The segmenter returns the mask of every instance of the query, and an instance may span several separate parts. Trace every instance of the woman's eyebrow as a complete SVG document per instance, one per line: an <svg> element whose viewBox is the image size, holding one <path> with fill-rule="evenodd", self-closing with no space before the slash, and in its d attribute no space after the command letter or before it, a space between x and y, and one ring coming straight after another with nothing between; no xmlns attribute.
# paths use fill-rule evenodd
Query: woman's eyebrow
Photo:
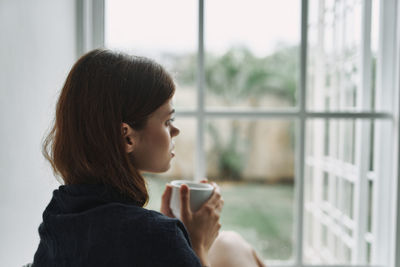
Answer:
<svg viewBox="0 0 400 267"><path fill-rule="evenodd" d="M175 109L173 109L167 114L169 115L175 113Z"/></svg>

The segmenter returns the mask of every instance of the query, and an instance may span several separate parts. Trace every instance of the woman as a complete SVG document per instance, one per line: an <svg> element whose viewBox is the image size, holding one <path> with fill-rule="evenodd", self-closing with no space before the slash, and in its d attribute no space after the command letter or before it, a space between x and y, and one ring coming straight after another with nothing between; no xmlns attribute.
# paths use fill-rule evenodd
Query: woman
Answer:
<svg viewBox="0 0 400 267"><path fill-rule="evenodd" d="M43 223L39 226L40 244L35 254L33 266L210 266L209 251L217 236L220 228L219 217L223 204L218 185L211 183L215 188L212 196L199 211L192 213L189 207L189 192L186 184L181 187L181 221L173 218L169 208L171 188L167 186L162 199L161 214L143 208L149 199L142 172L166 172L174 155L173 139L180 131L173 125L174 111L171 101L175 90L174 82L168 74L159 64L147 59L99 49L90 52L80 58L70 71L57 103L55 123L43 146L44 155L50 162L56 175L60 176L65 184L54 191L52 199L43 214ZM224 246L224 242L215 242L216 251ZM220 258L214 255L213 260Z"/></svg>

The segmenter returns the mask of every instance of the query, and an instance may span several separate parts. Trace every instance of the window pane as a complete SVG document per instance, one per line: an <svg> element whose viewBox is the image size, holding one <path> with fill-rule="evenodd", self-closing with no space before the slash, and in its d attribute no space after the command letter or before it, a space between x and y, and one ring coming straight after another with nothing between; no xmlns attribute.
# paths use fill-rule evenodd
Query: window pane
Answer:
<svg viewBox="0 0 400 267"><path fill-rule="evenodd" d="M176 107L195 108L196 102L195 82L196 78L197 54L197 1L193 0L171 0L167 1L159 0L149 0L145 1L135 0L105 0L105 45L109 48L121 50L136 55L150 57L163 65L174 77L179 89L176 93L176 102Z"/></svg>
<svg viewBox="0 0 400 267"><path fill-rule="evenodd" d="M373 204L373 188L374 184L372 180L368 181L368 205L367 222L367 230L368 232L372 232L372 223L373 207L372 202Z"/></svg>
<svg viewBox="0 0 400 267"><path fill-rule="evenodd" d="M372 255L371 250L371 244L369 243L367 243L367 263L370 264L371 264L371 255L372 257L371 253Z"/></svg>
<svg viewBox="0 0 400 267"><path fill-rule="evenodd" d="M372 77L371 79L372 93L371 104L374 110L376 108L375 104L376 86L377 69L376 67L378 55L379 30L379 23L380 17L379 19L380 9L380 2L382 1L372 1L371 33L371 55L372 59L371 68L371 73Z"/></svg>
<svg viewBox="0 0 400 267"><path fill-rule="evenodd" d="M186 118L178 117L173 124L180 129L180 134L174 138L175 142L175 156L171 162L171 169L165 173L159 174L145 174L146 179L147 177L150 200L147 208L157 210L159 210L161 201L161 196L165 188L165 184L170 181L178 179L191 180L193 179L194 170L194 166L195 144L197 124L195 118Z"/></svg>
<svg viewBox="0 0 400 267"><path fill-rule="evenodd" d="M225 202L222 217L222 223L223 229L236 231L242 234L260 253L265 259L272 260L276 259L285 260L292 258L293 246L293 204L294 192L293 188L294 180L294 122L287 120L253 120L213 119L207 121L206 136L207 170L207 176L213 180L217 180L221 187Z"/></svg>
<svg viewBox="0 0 400 267"><path fill-rule="evenodd" d="M322 1L314 0L309 0L310 12L310 16L308 24L309 33L308 44L307 97L307 108L312 110L347 111L355 111L364 110L372 103L362 103L363 94L368 94L372 98L374 89L375 73L371 71L365 79L369 79L371 83L371 88L361 88L362 56L361 48L366 39L362 40L362 17L363 1L357 0ZM371 66L374 67L376 60L376 53L372 52Z"/></svg>
<svg viewBox="0 0 400 267"><path fill-rule="evenodd" d="M206 2L205 9L206 85L206 105L210 107L280 108L285 107L293 107L296 103L296 89L298 74L298 55L300 24L300 1L285 0L279 1L241 0L235 1L219 0Z"/></svg>

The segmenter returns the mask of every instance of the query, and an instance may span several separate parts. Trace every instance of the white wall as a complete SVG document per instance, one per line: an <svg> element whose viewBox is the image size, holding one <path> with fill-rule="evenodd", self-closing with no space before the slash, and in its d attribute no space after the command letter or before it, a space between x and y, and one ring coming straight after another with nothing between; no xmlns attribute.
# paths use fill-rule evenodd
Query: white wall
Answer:
<svg viewBox="0 0 400 267"><path fill-rule="evenodd" d="M44 160L41 154L41 141L51 121L58 92L62 86L66 76L75 59L76 50L75 17L75 0L0 0L0 266L20 266L26 263L31 262L39 241L37 229L41 221L42 213L51 197L51 193L58 185L52 174L49 166Z"/></svg>

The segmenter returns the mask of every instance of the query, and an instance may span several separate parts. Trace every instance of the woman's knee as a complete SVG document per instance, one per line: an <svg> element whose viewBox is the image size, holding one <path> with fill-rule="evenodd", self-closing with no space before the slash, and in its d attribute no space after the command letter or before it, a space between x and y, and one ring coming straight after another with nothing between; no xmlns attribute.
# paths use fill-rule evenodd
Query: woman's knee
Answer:
<svg viewBox="0 0 400 267"><path fill-rule="evenodd" d="M242 266L262 266L254 250L248 242L240 235L236 232L232 231L222 231L217 238L214 243L210 250L209 255L210 262L212 267L233 266L237 267Z"/></svg>

